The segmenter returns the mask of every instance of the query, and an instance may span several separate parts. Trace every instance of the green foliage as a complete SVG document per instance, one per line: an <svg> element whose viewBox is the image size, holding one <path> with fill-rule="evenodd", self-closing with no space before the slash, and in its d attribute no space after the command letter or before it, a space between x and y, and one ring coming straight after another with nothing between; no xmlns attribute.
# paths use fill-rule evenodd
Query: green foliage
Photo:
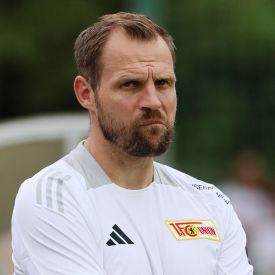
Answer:
<svg viewBox="0 0 275 275"><path fill-rule="evenodd" d="M80 31L92 23L101 15L109 12L110 5L101 1L75 0L28 0L26 1L11 1L15 3L4 2L0 4L0 31L1 35L0 52L0 73L1 77L0 88L0 118L8 117L28 114L61 110L80 109L74 98L72 83L73 77L76 72L73 57L73 43ZM114 9L114 4L110 6Z"/></svg>
<svg viewBox="0 0 275 275"><path fill-rule="evenodd" d="M275 77L275 6L272 0L233 1L219 0L195 1L182 1L170 0L166 23L176 39L178 61L177 66L178 83L177 87L179 98L177 133L177 163L178 167L199 177L213 181L223 178L226 174L227 164L234 154L243 147L249 147L256 148L268 158L272 171L274 171L275 163L274 153L275 147L275 95L274 91Z"/></svg>

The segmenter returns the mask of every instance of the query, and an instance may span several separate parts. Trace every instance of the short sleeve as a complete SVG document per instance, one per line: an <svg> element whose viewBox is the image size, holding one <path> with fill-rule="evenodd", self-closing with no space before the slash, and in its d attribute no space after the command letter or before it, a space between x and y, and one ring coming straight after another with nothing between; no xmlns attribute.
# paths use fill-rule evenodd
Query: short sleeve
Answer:
<svg viewBox="0 0 275 275"><path fill-rule="evenodd" d="M228 204L224 213L224 222L225 232L224 237L222 241L220 252L218 260L218 275L253 275L253 267L249 264L246 252L246 236L242 226L231 204Z"/></svg>
<svg viewBox="0 0 275 275"><path fill-rule="evenodd" d="M69 198L70 194L63 192L63 196L62 206L65 210L61 212L54 209L54 207L47 207L42 204L36 204L37 193L34 182L26 182L21 186L16 199L12 220L12 235L13 259L15 271L14 275L40 275L54 275L58 274L63 275L73 274L90 275L90 274L101 275L105 274L103 270L100 249L96 238L82 212L79 206L73 198ZM47 191L44 195L48 196Z"/></svg>

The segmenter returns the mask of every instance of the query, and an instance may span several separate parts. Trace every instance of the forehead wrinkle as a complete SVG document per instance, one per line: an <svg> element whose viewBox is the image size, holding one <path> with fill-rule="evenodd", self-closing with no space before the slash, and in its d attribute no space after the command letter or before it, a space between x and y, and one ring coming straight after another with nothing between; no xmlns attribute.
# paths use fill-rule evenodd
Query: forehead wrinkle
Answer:
<svg viewBox="0 0 275 275"><path fill-rule="evenodd" d="M174 71L166 70L161 71L159 70L154 70L154 68L148 67L148 76L152 76L152 80L153 79L155 80L165 78L175 79L175 76Z"/></svg>
<svg viewBox="0 0 275 275"><path fill-rule="evenodd" d="M162 62L157 62L149 64L147 63L149 62L142 62L138 61L140 62L129 62L121 66L116 63L109 64L105 65L104 69L107 73L110 72L114 72L114 76L117 78L138 77L145 77L143 76L149 77L150 73L154 76L156 76L154 78L159 75L165 75L174 76L174 72L173 67L171 69L170 64L169 64Z"/></svg>
<svg viewBox="0 0 275 275"><path fill-rule="evenodd" d="M138 70L141 68L147 67L158 68L170 66L171 66L171 64L173 69L173 65L171 63L163 61L148 61L150 60L144 61L137 61L133 62L133 61L124 62L124 65L123 63L116 60L115 61L115 62L104 64L104 68L108 68L113 69L117 68L120 70L125 70L123 69L130 70Z"/></svg>
<svg viewBox="0 0 275 275"><path fill-rule="evenodd" d="M168 70L162 71L157 71L153 68L149 66L143 66L144 70L140 71L128 71L130 70L125 71L117 72L116 78L121 79L129 79L133 78L138 79L147 79L151 78L155 80L164 78L165 79L173 79L175 82L176 78L174 72L175 71L166 71Z"/></svg>

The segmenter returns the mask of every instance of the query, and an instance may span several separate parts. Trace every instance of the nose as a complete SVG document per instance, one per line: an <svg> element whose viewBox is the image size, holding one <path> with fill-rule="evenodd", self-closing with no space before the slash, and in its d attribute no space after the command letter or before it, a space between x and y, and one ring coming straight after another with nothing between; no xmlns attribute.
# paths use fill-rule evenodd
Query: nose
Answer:
<svg viewBox="0 0 275 275"><path fill-rule="evenodd" d="M141 93L140 105L141 109L143 109L158 110L161 106L161 101L159 97L160 96L158 91L156 87L155 88L155 83L152 81L148 81L144 87Z"/></svg>

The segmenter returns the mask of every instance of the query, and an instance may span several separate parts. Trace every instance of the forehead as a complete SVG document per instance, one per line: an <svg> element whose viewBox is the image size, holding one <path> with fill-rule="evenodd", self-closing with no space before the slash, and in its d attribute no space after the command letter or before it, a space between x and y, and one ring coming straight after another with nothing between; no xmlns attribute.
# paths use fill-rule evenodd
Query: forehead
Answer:
<svg viewBox="0 0 275 275"><path fill-rule="evenodd" d="M103 72L106 70L126 70L133 71L137 69L150 67L155 71L166 71L172 73L174 72L173 59L170 51L165 41L159 36L155 39L144 41L130 38L123 29L116 29L111 32L109 37L104 48L101 59L102 64L103 68Z"/></svg>

